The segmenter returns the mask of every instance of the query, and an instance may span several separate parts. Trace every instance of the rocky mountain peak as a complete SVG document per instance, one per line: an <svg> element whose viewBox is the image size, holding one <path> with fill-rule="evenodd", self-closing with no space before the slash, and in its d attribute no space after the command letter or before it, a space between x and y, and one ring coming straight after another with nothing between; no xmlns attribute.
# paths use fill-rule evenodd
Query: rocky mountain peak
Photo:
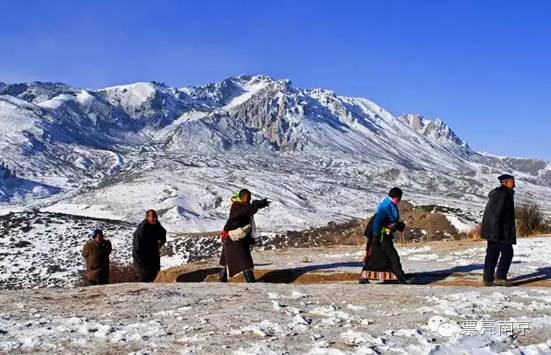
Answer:
<svg viewBox="0 0 551 355"><path fill-rule="evenodd" d="M414 131L439 143L448 143L456 145L463 148L469 148L466 142L459 138L456 134L446 123L439 119L430 120L417 113L407 114L398 117L405 121Z"/></svg>
<svg viewBox="0 0 551 355"><path fill-rule="evenodd" d="M19 98L26 101L34 103L39 103L50 99L61 94L74 91L71 87L63 83L45 82L36 81L31 83L22 83L6 84L0 85L0 95L8 95Z"/></svg>

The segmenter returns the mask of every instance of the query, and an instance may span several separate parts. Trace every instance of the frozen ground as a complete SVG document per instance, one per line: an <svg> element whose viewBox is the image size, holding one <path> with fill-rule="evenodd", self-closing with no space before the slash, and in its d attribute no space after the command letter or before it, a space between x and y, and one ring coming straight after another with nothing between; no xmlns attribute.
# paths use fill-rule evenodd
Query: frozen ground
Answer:
<svg viewBox="0 0 551 355"><path fill-rule="evenodd" d="M122 353L145 354L363 354L384 353L407 354L494 354L551 354L551 275L547 266L551 249L548 237L519 239L510 278L523 287L479 287L481 274L484 251L483 243L468 241L402 245L398 247L406 271L417 274L420 285L358 285L355 280L360 268L361 246L338 246L319 248L296 248L256 251L254 257L259 272L271 270L290 270L307 275L353 275L347 282L304 284L290 280L279 280L292 283L190 283L122 284L83 288L50 288L0 291L0 353L52 354L85 353L118 354ZM24 262L37 265L45 260L23 257ZM200 264L209 268L216 263L211 258ZM13 272L3 263L2 274ZM17 277L25 281L24 269ZM128 258L122 252L115 259ZM75 261L73 271L82 267ZM58 257L51 248L51 259Z"/></svg>
<svg viewBox="0 0 551 355"><path fill-rule="evenodd" d="M477 288L461 287L339 284L313 285L253 284L125 284L74 289L45 289L29 291L1 291L0 296L0 353L47 353L51 354L82 353L118 354L123 353L146 354L363 354L384 353L407 354L449 354L454 353L487 354L499 353L514 354L542 354L551 352L551 291L546 288Z"/></svg>

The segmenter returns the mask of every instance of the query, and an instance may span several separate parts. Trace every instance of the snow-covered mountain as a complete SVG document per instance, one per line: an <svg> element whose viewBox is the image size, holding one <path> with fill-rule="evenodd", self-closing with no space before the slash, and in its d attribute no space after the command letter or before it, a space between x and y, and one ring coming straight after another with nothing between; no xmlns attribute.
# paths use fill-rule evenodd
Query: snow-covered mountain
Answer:
<svg viewBox="0 0 551 355"><path fill-rule="evenodd" d="M274 200L269 212L259 216L259 224L269 229L285 229L365 216L390 186L404 186L407 198L415 202L457 206L476 219L483 205L486 193L496 184L498 174L508 172L519 176L519 200L551 201L551 163L539 160L496 157L475 152L441 120L429 120L415 113L396 117L368 99L339 96L330 90L297 88L288 80L275 80L269 77L242 75L200 87L171 88L156 82L130 84L96 90L78 89L59 83L0 84L0 159L20 172L17 181L0 181L0 200L5 211L19 206L36 207L49 211L138 220L146 208L158 208L166 224L176 231L218 230L227 214L228 198L235 189L247 186L258 196L266 196Z"/></svg>

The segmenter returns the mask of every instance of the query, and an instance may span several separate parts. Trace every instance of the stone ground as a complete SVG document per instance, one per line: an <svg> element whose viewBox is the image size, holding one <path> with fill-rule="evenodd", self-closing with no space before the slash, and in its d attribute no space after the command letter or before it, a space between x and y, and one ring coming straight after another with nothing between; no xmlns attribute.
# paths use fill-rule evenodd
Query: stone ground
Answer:
<svg viewBox="0 0 551 355"><path fill-rule="evenodd" d="M91 353L114 354L139 352L168 354L183 353L299 354L432 353L454 353L462 349L472 354L504 352L523 353L551 352L551 294L548 289L486 288L423 286L337 284L314 285L256 284L225 284L178 283L174 284L126 284L61 290L49 289L3 292L0 297L0 353Z"/></svg>
<svg viewBox="0 0 551 355"><path fill-rule="evenodd" d="M361 248L346 246L326 248L276 250L254 253L259 274L272 272L273 278L256 284L184 283L124 284L68 289L4 290L0 292L0 353L57 354L118 354L122 353L199 354L366 354L374 353L433 354L467 353L474 354L551 354L551 293L547 263L551 254L548 237L521 239L516 249L516 257L511 272L513 280L522 287L478 287L484 251L483 242L454 242L399 246L405 270L420 275L421 285L359 285L356 281L360 266ZM207 270L216 266L214 260L186 267L188 272L203 273L203 279L209 278ZM294 269L290 274L276 275L282 269ZM342 281L334 275L351 275Z"/></svg>

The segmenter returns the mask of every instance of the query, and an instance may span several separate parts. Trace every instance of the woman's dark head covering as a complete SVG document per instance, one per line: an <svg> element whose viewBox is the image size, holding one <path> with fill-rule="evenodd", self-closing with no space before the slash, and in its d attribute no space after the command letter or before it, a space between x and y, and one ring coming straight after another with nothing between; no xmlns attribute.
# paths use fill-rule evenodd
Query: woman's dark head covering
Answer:
<svg viewBox="0 0 551 355"><path fill-rule="evenodd" d="M399 188L398 187L394 187L389 191L388 196L392 198L396 198L401 199L403 195L403 191Z"/></svg>

